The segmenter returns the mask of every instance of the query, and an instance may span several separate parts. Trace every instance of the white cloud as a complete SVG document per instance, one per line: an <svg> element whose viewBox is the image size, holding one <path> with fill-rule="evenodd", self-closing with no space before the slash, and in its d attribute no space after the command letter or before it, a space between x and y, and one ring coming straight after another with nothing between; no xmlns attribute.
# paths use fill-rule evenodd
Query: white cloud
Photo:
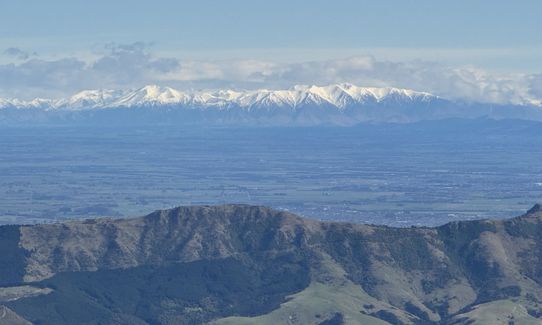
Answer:
<svg viewBox="0 0 542 325"><path fill-rule="evenodd" d="M15 58L19 60L27 60L30 56L31 54L19 48L15 47L11 47L6 49L5 49L3 53L4 55Z"/></svg>
<svg viewBox="0 0 542 325"><path fill-rule="evenodd" d="M344 59L305 62L299 63L279 63L249 60L205 62L192 61L183 63L180 69L173 71L168 76L170 82L196 82L205 80L210 88L218 83L229 84L239 87L268 88L283 88L298 84L322 84L348 82L363 86L387 86L407 88L434 93L443 97L473 101L519 104L529 102L535 102L542 98L542 75L512 74L495 73L478 69L472 66L450 67L433 62L423 61L396 62L378 60L371 56L357 56Z"/></svg>
<svg viewBox="0 0 542 325"><path fill-rule="evenodd" d="M382 60L372 56L360 55L342 59L322 60L290 63L267 60L232 59L226 60L182 60L172 57L158 57L151 53L149 43L109 44L90 62L74 57L49 60L27 57L17 57L23 61L0 65L0 97L18 97L26 99L33 97L57 97L66 96L83 89L106 88L134 88L149 84L169 85L180 89L229 87L238 88L287 88L296 84L325 84L341 82L348 82L363 86L391 86L431 92L442 97L486 102L514 104L539 101L542 97L542 74L527 74L497 73L470 66L452 66L421 60L402 61Z"/></svg>
<svg viewBox="0 0 542 325"><path fill-rule="evenodd" d="M530 75L528 79L529 81L528 88L529 94L533 96L538 98L542 98L542 74L533 74L535 75Z"/></svg>

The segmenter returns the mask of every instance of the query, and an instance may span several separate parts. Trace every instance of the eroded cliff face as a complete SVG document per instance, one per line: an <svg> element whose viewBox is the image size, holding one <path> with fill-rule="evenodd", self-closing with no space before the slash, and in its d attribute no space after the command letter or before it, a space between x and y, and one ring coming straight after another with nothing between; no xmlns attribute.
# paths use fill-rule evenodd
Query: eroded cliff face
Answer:
<svg viewBox="0 0 542 325"><path fill-rule="evenodd" d="M360 319L393 323L462 323L484 318L483 311L496 302L507 301L515 305L503 317L510 320L537 321L542 312L542 211L538 205L523 216L509 220L456 222L435 228L404 228L325 222L303 219L292 214L260 207L241 205L185 207L155 212L142 218L124 219L98 219L49 225L0 227L4 250L13 253L0 256L2 282L5 287L27 283L38 286L56 286L51 296L60 301L68 292L83 300L76 283L93 288L93 282L115 281L111 279L128 273L138 290L144 291L153 286L153 303L144 295L132 298L149 309L130 310L125 306L115 306L115 299L106 304L99 298L93 298L105 321L115 318L134 317L146 323L168 324L179 323L194 324L222 319L226 322L228 316L246 316L250 318L234 320L242 323L260 315L266 315L271 323L288 304L301 303L313 319L298 314L299 323L317 324L326 319L341 319L345 324ZM336 296L338 316L329 309L318 314L322 304L309 303L303 294L322 287L329 291L344 292L344 299L355 296L360 305L346 310ZM40 297L18 299L7 306L30 320L41 320L45 312L32 306ZM261 301L250 303L235 293L235 286L229 287L224 283L244 283L235 274L251 279L243 290L260 292ZM186 291L187 279L202 286L212 283L212 287L191 296L165 293L170 286ZM188 274L189 270L204 274L196 277ZM87 280L82 281L78 274L84 274ZM292 293L288 303L280 305ZM157 281L168 283L157 287ZM72 283L68 291L64 283ZM156 275L156 281L146 281Z"/></svg>

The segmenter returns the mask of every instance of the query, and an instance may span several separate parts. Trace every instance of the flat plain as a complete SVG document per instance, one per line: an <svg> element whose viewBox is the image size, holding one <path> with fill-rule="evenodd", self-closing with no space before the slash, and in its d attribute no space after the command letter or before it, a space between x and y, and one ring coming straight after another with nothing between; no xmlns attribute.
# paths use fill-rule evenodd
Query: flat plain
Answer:
<svg viewBox="0 0 542 325"><path fill-rule="evenodd" d="M6 128L0 129L0 224L48 222L100 216L120 217L142 215L151 211L179 205L237 203L265 205L294 212L310 218L403 226L418 225L438 225L452 220L486 218L502 218L521 214L525 208L542 199L542 123L511 120L497 121L480 119L476 120L452 120L406 124L365 124L352 127L263 128L141 126L134 128L60 127Z"/></svg>

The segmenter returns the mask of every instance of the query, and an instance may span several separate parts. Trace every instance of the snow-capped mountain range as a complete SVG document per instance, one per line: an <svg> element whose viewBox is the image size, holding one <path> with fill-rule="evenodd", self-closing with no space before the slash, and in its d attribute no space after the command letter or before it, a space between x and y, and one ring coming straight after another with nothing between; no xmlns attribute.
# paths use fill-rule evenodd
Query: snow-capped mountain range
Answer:
<svg viewBox="0 0 542 325"><path fill-rule="evenodd" d="M26 101L15 99L0 99L0 107L31 108L77 110L90 109L144 107L173 106L207 108L219 108L238 107L248 109L258 107L287 107L294 108L304 105L329 105L342 109L353 105L367 103L376 103L386 99L410 101L427 101L438 97L425 92L419 92L407 89L360 87L349 84L335 84L326 86L310 86L298 85L286 90L269 90L265 89L240 91L232 90L221 90L186 92L182 92L172 88L150 85L134 90L88 90L82 91L68 98L58 99L37 99Z"/></svg>
<svg viewBox="0 0 542 325"><path fill-rule="evenodd" d="M363 122L410 122L451 118L473 118L486 117L499 119L510 118L542 121L542 107L535 105L501 105L463 102L442 98L428 93L405 89L361 87L345 83L322 86L308 86L300 85L284 90L221 90L182 92L172 88L152 85L133 90L85 90L65 99L37 99L26 101L15 99L0 99L0 124L6 125L57 124L123 125L138 124L159 124L268 125L272 126L297 125L353 125Z"/></svg>

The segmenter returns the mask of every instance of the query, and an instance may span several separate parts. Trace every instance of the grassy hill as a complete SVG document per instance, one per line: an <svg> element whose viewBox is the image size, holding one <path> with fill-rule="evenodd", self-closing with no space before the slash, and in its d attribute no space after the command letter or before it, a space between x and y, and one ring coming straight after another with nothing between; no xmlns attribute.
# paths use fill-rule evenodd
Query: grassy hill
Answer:
<svg viewBox="0 0 542 325"><path fill-rule="evenodd" d="M0 255L0 302L12 316L38 324L323 324L533 324L542 322L542 210L538 204L524 215L510 220L453 222L437 228L398 228L307 220L291 214L262 207L242 205L183 207L155 212L142 218L122 219L98 219L45 225L0 227L3 254ZM0 317L0 324L8 324Z"/></svg>

